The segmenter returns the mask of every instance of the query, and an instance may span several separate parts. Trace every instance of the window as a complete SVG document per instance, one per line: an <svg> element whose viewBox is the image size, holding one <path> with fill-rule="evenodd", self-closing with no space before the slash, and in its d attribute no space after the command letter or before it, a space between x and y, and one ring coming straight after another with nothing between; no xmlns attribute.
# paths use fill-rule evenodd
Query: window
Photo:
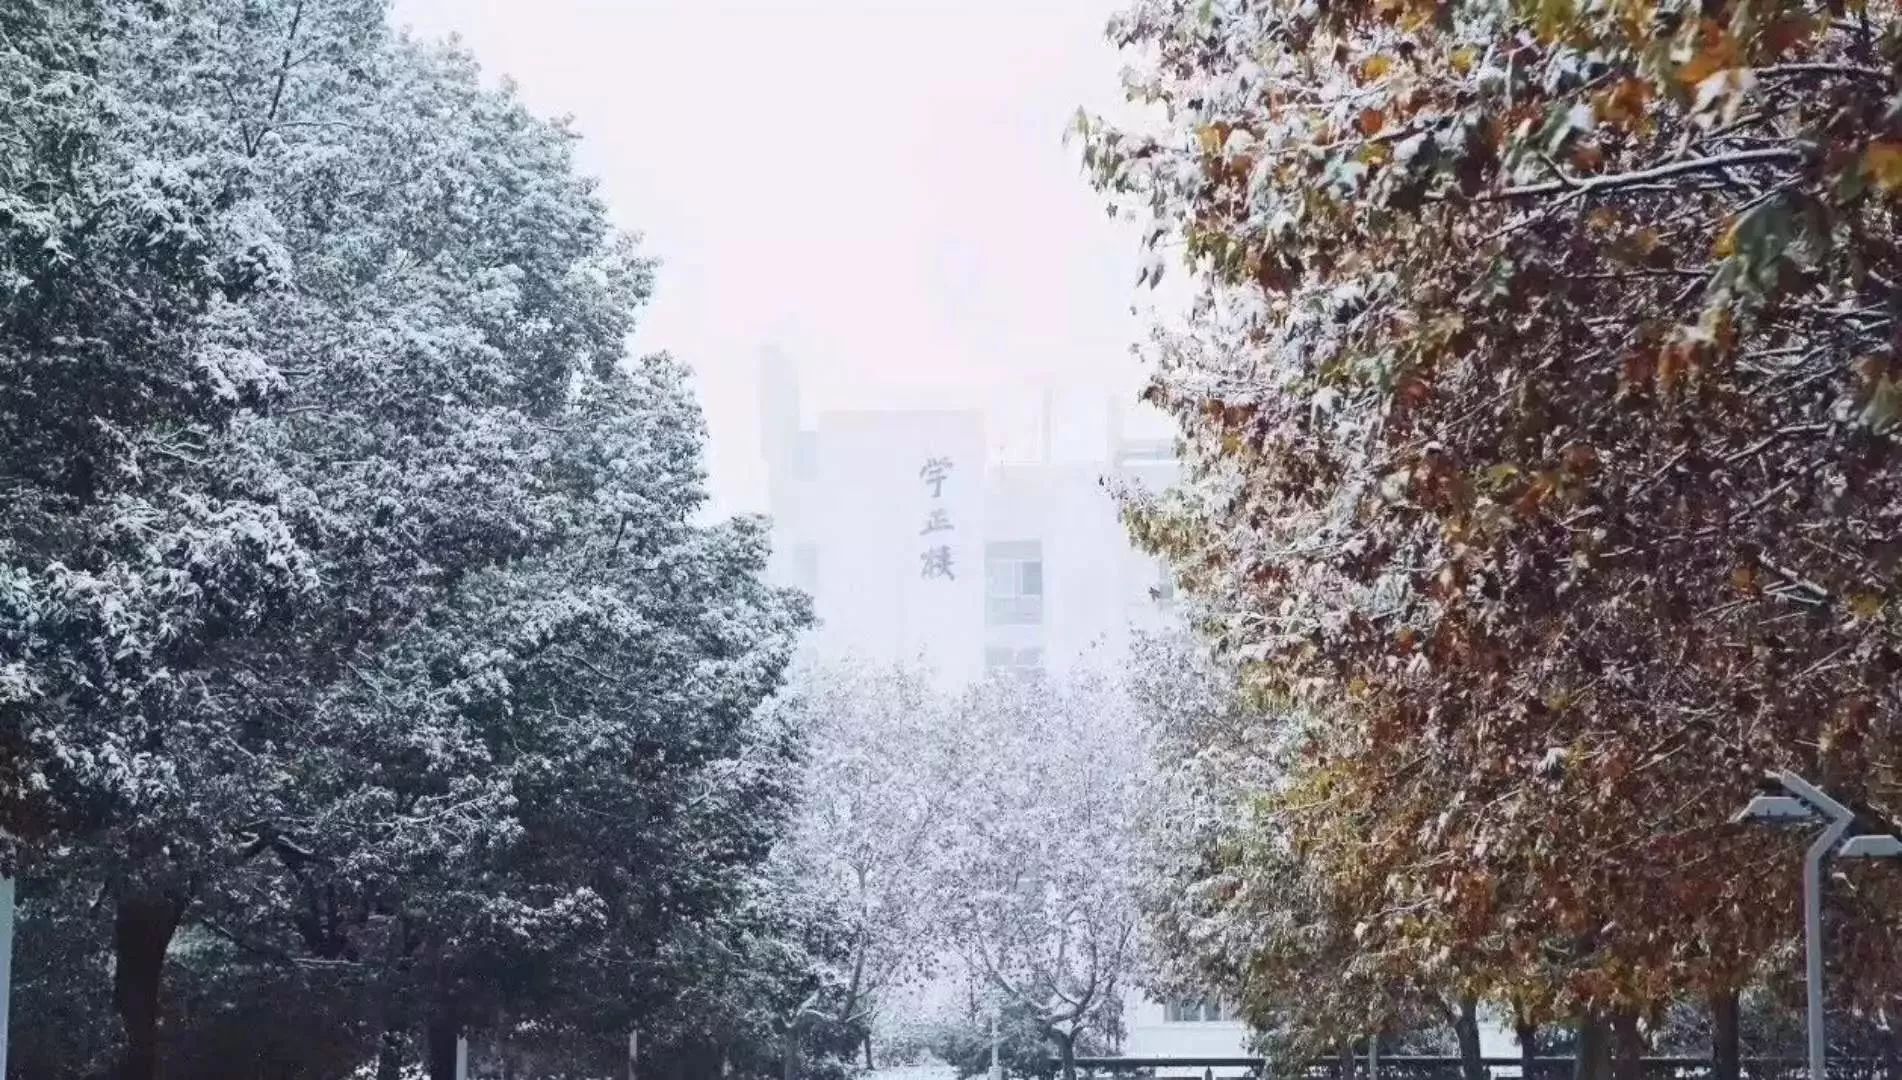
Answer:
<svg viewBox="0 0 1902 1080"><path fill-rule="evenodd" d="M1040 541L989 542L986 546L986 620L989 625L1034 625L1043 622L1043 579Z"/></svg>
<svg viewBox="0 0 1902 1080"><path fill-rule="evenodd" d="M1173 439L1153 439L1149 440L1132 440L1124 443L1121 448L1120 462L1124 464L1170 463L1175 460L1175 448Z"/></svg>
<svg viewBox="0 0 1902 1080"><path fill-rule="evenodd" d="M1165 1002L1165 1021L1171 1023L1206 1023L1239 1020L1238 1010L1224 1006L1212 998L1177 998Z"/></svg>
<svg viewBox="0 0 1902 1080"><path fill-rule="evenodd" d="M1029 673L1042 669L1043 651L1040 647L1015 648L1008 646L988 646L985 651L985 668L987 673Z"/></svg>

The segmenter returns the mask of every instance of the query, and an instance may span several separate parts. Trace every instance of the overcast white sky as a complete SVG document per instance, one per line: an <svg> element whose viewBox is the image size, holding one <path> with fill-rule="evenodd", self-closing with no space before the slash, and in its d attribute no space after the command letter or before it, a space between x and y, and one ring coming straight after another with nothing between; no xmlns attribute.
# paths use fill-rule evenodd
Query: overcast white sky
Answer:
<svg viewBox="0 0 1902 1080"><path fill-rule="evenodd" d="M490 72L515 78L529 106L544 114L571 114L582 136L581 167L599 178L618 222L645 235L645 249L663 259L656 296L635 342L640 351L667 349L694 366L712 434L711 469L721 510L764 509L755 379L761 347L774 342L800 363L808 409L987 403L1011 387L1098 385L1128 396L1138 370L1127 352L1146 322L1131 312L1138 261L1132 227L1109 221L1061 135L1075 108L1119 106L1121 60L1101 35L1119 0L396 0L396 21L430 37L457 33Z"/></svg>

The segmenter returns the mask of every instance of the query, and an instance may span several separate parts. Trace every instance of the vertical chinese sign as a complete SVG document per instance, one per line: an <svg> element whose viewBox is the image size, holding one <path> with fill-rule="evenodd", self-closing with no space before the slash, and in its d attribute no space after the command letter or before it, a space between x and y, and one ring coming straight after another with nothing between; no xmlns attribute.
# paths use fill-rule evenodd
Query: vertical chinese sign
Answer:
<svg viewBox="0 0 1902 1080"><path fill-rule="evenodd" d="M920 556L921 565L920 576L926 579L938 578L956 580L950 537L943 535L955 530L948 513L942 505L945 484L953 468L952 458L933 456L926 459L918 474L929 492L929 501L925 522L919 533L925 544Z"/></svg>

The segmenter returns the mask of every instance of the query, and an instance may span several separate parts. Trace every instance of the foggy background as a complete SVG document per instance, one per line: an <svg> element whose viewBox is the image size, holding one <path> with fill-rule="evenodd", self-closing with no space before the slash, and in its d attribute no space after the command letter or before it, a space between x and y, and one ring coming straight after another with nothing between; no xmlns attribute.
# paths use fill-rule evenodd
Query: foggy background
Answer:
<svg viewBox="0 0 1902 1080"><path fill-rule="evenodd" d="M634 343L640 351L669 350L695 368L711 434L710 464L716 512L766 510L756 382L762 348L776 346L799 368L804 410L983 407L996 443L1046 387L1132 399L1141 375L1129 351L1148 321L1133 283L1139 268L1134 225L1109 220L1062 135L1078 107L1121 114L1120 59L1101 34L1115 0L842 0L397 0L396 21L425 36L458 35L492 77L511 77L535 112L574 117L581 171L597 177L615 220L644 235L644 251L663 260L655 298Z"/></svg>

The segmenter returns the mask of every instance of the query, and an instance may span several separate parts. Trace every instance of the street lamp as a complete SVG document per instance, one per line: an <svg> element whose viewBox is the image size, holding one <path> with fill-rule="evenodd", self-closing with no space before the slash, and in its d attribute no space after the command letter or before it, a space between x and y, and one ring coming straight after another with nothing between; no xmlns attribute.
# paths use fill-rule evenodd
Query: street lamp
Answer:
<svg viewBox="0 0 1902 1080"><path fill-rule="evenodd" d="M1854 822L1854 812L1788 769L1771 774L1790 795L1761 795L1753 798L1733 820L1773 824L1823 823L1824 829L1807 849L1804 866L1803 889L1805 924L1808 1059L1810 1080L1825 1080L1825 1043L1821 917L1822 861L1833 852L1839 858L1902 858L1902 840L1890 835L1876 834L1857 836L1843 843L1843 838Z"/></svg>

